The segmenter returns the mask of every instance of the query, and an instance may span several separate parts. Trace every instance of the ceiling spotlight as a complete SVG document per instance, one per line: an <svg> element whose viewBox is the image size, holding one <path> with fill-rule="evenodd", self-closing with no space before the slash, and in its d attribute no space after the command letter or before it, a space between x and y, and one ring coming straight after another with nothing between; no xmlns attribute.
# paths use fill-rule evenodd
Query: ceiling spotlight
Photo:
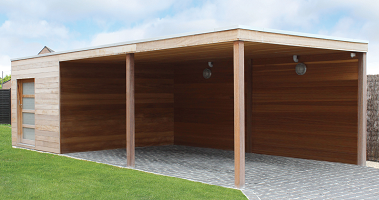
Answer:
<svg viewBox="0 0 379 200"><path fill-rule="evenodd" d="M213 66L213 62L208 62L208 66L212 68Z"/></svg>
<svg viewBox="0 0 379 200"><path fill-rule="evenodd" d="M304 63L300 63L296 65L295 70L298 75L304 75L306 72L306 65Z"/></svg>
<svg viewBox="0 0 379 200"><path fill-rule="evenodd" d="M351 58L354 58L356 55L356 53L351 53Z"/></svg>
<svg viewBox="0 0 379 200"><path fill-rule="evenodd" d="M293 55L293 61L297 63L299 60L298 61L298 56L297 55Z"/></svg>

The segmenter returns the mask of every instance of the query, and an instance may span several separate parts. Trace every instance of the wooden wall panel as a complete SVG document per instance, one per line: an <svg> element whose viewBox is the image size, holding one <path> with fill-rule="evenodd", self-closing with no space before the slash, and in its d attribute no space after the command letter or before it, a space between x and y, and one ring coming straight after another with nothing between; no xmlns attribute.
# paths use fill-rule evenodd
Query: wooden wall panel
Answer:
<svg viewBox="0 0 379 200"><path fill-rule="evenodd" d="M357 121L358 67L358 59L350 57L349 53L331 55L307 56L300 57L300 62L304 62L307 66L307 74L300 76L295 73L295 64L291 58L263 59L253 61L253 127L252 142L253 152L256 153L322 160L357 164Z"/></svg>
<svg viewBox="0 0 379 200"><path fill-rule="evenodd" d="M169 145L174 143L174 71L172 66L147 64L149 65L136 63L135 66L135 122L136 120L135 135L136 147L145 146Z"/></svg>
<svg viewBox="0 0 379 200"><path fill-rule="evenodd" d="M59 125L60 127L59 112L59 63L58 58L53 56L54 57L47 57L36 59L32 59L25 61L16 61L12 62L12 96L11 100L12 104L12 145L26 148L52 152L56 153L60 153L60 147L59 142L60 136ZM21 144L18 140L17 117L17 79L26 79L28 78L34 78L35 82L35 146L25 145Z"/></svg>
<svg viewBox="0 0 379 200"><path fill-rule="evenodd" d="M233 150L234 146L233 111L233 59L227 60L213 60L214 66L212 69L212 76L208 79L204 79L202 73L205 68L209 68L207 62L188 62L179 64L175 66L175 91L174 95L175 103L175 144L202 147L222 149Z"/></svg>
<svg viewBox="0 0 379 200"><path fill-rule="evenodd" d="M110 64L80 64L65 62L60 62L61 89L61 147L62 153L119 148L124 148L125 142L125 66Z"/></svg>
<svg viewBox="0 0 379 200"><path fill-rule="evenodd" d="M126 104L125 63L117 64L97 64L62 62L61 65L61 147L63 153L71 152L97 150L120 148L125 148L126 132L125 125L126 127ZM143 146L173 144L173 71L163 67L140 65L136 64L135 69L135 94L136 146Z"/></svg>

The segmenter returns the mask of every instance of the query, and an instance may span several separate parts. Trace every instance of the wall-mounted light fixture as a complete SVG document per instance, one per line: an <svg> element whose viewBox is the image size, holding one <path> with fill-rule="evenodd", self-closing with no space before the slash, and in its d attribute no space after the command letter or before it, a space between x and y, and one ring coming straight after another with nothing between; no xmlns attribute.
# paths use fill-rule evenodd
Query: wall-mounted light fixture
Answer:
<svg viewBox="0 0 379 200"><path fill-rule="evenodd" d="M212 73L210 69L207 68L203 70L203 76L205 79L209 79L211 77Z"/></svg>
<svg viewBox="0 0 379 200"><path fill-rule="evenodd" d="M208 66L212 68L213 66L213 62L208 62Z"/></svg>
<svg viewBox="0 0 379 200"><path fill-rule="evenodd" d="M293 55L293 61L297 63L299 60L298 61L298 56L297 55Z"/></svg>
<svg viewBox="0 0 379 200"><path fill-rule="evenodd" d="M356 55L356 53L351 53L351 58L354 58Z"/></svg>
<svg viewBox="0 0 379 200"><path fill-rule="evenodd" d="M300 63L296 65L295 70L298 75L304 75L306 72L306 65L304 63Z"/></svg>

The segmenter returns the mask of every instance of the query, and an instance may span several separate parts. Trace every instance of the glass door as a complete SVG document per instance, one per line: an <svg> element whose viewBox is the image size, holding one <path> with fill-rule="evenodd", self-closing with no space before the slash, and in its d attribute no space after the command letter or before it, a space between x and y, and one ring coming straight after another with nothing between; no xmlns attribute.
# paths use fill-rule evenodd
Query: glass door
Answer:
<svg viewBox="0 0 379 200"><path fill-rule="evenodd" d="M18 81L18 125L20 142L26 144L35 145L35 92L34 79L23 79Z"/></svg>

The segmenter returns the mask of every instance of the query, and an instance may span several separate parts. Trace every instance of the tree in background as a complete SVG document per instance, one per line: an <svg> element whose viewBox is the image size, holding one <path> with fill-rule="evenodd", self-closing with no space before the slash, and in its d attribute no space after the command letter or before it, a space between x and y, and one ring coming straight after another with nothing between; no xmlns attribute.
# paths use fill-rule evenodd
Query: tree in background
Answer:
<svg viewBox="0 0 379 200"><path fill-rule="evenodd" d="M11 79L11 75L6 75L3 80L1 80L1 76L0 79L0 89L2 89L2 85L1 84L2 82L1 81L3 81L3 83Z"/></svg>

